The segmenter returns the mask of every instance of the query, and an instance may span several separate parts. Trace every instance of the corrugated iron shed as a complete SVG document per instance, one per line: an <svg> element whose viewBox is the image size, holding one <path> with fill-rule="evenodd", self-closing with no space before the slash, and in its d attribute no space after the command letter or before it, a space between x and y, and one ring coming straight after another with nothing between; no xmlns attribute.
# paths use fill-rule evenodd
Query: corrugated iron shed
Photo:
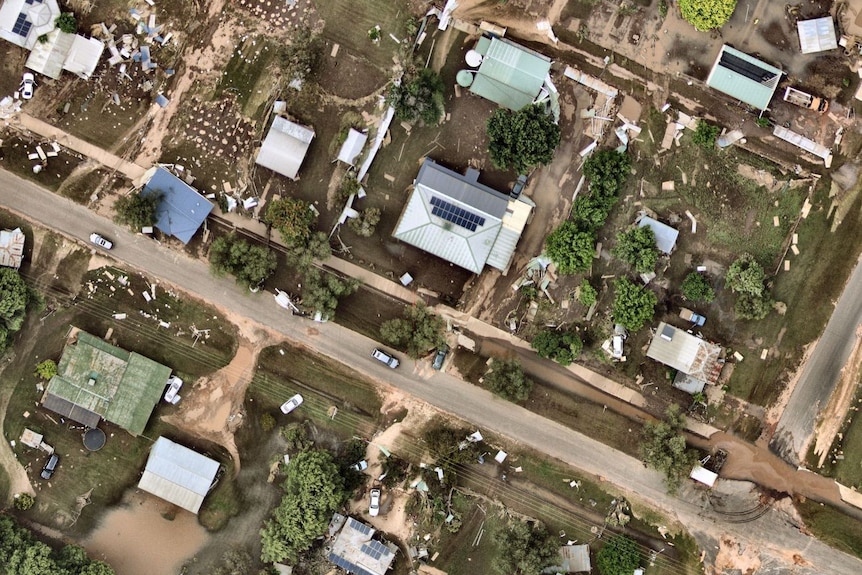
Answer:
<svg viewBox="0 0 862 575"><path fill-rule="evenodd" d="M830 16L797 22L797 26L801 50L803 54L809 54L834 49L838 47L834 22Z"/></svg>
<svg viewBox="0 0 862 575"><path fill-rule="evenodd" d="M722 347L697 337L661 321L647 351L647 356L694 378L706 382L716 382L722 367L720 361Z"/></svg>
<svg viewBox="0 0 862 575"><path fill-rule="evenodd" d="M312 129L290 121L280 116L275 116L269 131L257 156L256 163L296 181L298 172L315 134Z"/></svg>
<svg viewBox="0 0 862 575"><path fill-rule="evenodd" d="M93 38L88 38L79 34L74 36L73 42L66 58L63 64L63 69L74 74L83 79L89 79L94 72L100 60L105 48L104 43L97 39Z"/></svg>
<svg viewBox="0 0 862 575"><path fill-rule="evenodd" d="M475 75L473 81L469 88L471 92L512 110L518 110L532 103L539 94L551 68L551 60L545 56L508 40L501 38L482 36L474 49L484 57Z"/></svg>
<svg viewBox="0 0 862 575"><path fill-rule="evenodd" d="M25 243L25 236L19 227L13 230L6 230L0 231L0 266L18 269L22 265Z"/></svg>
<svg viewBox="0 0 862 575"><path fill-rule="evenodd" d="M73 44L75 35L62 32L57 28L48 34L45 42L37 42L33 47L24 66L36 72L56 80L62 75L63 65Z"/></svg>
<svg viewBox="0 0 862 575"><path fill-rule="evenodd" d="M174 236L184 243L188 243L213 209L214 205L198 192L179 178L164 168L158 167L151 169L145 176L146 183L140 193L145 197L155 193L162 196L156 211L157 222L156 227L165 234Z"/></svg>
<svg viewBox="0 0 862 575"><path fill-rule="evenodd" d="M191 512L197 514L215 478L220 466L218 462L164 437L159 437L152 448L142 477L138 485L139 488Z"/></svg>
<svg viewBox="0 0 862 575"><path fill-rule="evenodd" d="M673 251L679 234L678 230L669 226L650 217L643 216L638 223L639 228L647 226L651 228L655 236L657 247L662 253L669 254Z"/></svg>
<svg viewBox="0 0 862 575"><path fill-rule="evenodd" d="M707 85L755 108L765 110L768 106L783 74L781 70L727 45L723 45L712 69L707 79Z"/></svg>

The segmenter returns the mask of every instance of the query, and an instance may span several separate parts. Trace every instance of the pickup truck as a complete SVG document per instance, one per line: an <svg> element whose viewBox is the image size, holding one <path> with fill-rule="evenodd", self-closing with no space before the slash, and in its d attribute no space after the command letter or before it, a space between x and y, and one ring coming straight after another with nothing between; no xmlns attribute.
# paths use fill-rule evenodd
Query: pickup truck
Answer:
<svg viewBox="0 0 862 575"><path fill-rule="evenodd" d="M693 311L686 308L681 308L679 315L682 319L686 320L699 327L704 325L706 321L706 317L693 312Z"/></svg>
<svg viewBox="0 0 862 575"><path fill-rule="evenodd" d="M788 86L785 91L783 98L786 101L801 107L814 110L820 113L825 113L828 109L828 100L824 98L814 96L810 94Z"/></svg>

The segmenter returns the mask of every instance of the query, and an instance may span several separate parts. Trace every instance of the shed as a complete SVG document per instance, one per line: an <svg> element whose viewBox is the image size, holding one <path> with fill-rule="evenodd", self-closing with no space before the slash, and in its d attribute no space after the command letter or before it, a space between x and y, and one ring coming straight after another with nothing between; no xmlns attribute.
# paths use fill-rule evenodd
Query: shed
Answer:
<svg viewBox="0 0 862 575"><path fill-rule="evenodd" d="M159 437L153 445L142 477L138 484L139 488L191 512L197 514L212 485L220 466L218 462L164 437Z"/></svg>
<svg viewBox="0 0 862 575"><path fill-rule="evenodd" d="M534 102L541 90L550 71L551 61L548 57L506 39L485 35L480 38L475 47L475 51L483 58L469 88L471 92L509 109L518 110Z"/></svg>
<svg viewBox="0 0 862 575"><path fill-rule="evenodd" d="M706 81L707 85L755 108L762 110L766 110L782 77L783 72L779 69L727 45L723 45Z"/></svg>
<svg viewBox="0 0 862 575"><path fill-rule="evenodd" d="M565 573L572 573L591 572L590 548L586 543L579 545L566 545L559 548L559 554L562 558L562 562L560 566Z"/></svg>
<svg viewBox="0 0 862 575"><path fill-rule="evenodd" d="M0 37L14 44L29 50L33 48L38 42L39 37L48 34L55 29L55 21L61 12L57 0L5 0L0 7Z"/></svg>
<svg viewBox="0 0 862 575"><path fill-rule="evenodd" d="M275 116L269 131L257 156L256 163L294 180L298 179L298 172L315 134L312 129L286 119L280 116Z"/></svg>
<svg viewBox="0 0 862 575"><path fill-rule="evenodd" d="M815 53L838 48L838 44L834 22L830 16L801 21L797 21L797 26L801 50L803 54Z"/></svg>
<svg viewBox="0 0 862 575"><path fill-rule="evenodd" d="M5 267L10 267L16 269L20 268L23 261L25 242L25 236L19 227L13 230L6 230L0 231L0 266Z"/></svg>
<svg viewBox="0 0 862 575"><path fill-rule="evenodd" d="M344 143L341 148L337 159L351 166L353 166L361 153L367 141L368 135L351 128Z"/></svg>
<svg viewBox="0 0 862 575"><path fill-rule="evenodd" d="M27 68L53 79L58 79L64 70L71 72L84 79L90 79L104 51L104 44L96 39L68 33L56 29L47 35L46 41L37 43L33 48L25 64Z"/></svg>
<svg viewBox="0 0 862 575"><path fill-rule="evenodd" d="M333 542L328 557L329 561L349 573L356 575L384 575L390 567L395 557L394 551L383 542L373 539L375 532L373 528L349 516Z"/></svg>
<svg viewBox="0 0 862 575"><path fill-rule="evenodd" d="M713 487L719 475L705 468L698 464L696 464L690 474L690 478L706 485L709 487Z"/></svg>
<svg viewBox="0 0 862 575"><path fill-rule="evenodd" d="M74 38L63 65L63 69L74 74L83 79L89 79L94 72L101 58L105 47L102 41L94 38L90 38L77 34Z"/></svg>
<svg viewBox="0 0 862 575"><path fill-rule="evenodd" d="M716 383L724 363L721 357L722 347L697 337L661 321L647 351L647 356L675 369L691 378L706 383Z"/></svg>
<svg viewBox="0 0 862 575"><path fill-rule="evenodd" d="M145 197L155 193L161 196L156 212L156 227L164 233L175 237L184 243L188 243L213 209L214 205L196 190L167 170L161 167L153 167L144 176L145 183L140 194Z"/></svg>
<svg viewBox="0 0 862 575"><path fill-rule="evenodd" d="M638 221L638 226L643 227L647 226L651 228L654 233L657 247L662 253L669 254L673 251L679 234L678 230L650 217L644 216Z"/></svg>

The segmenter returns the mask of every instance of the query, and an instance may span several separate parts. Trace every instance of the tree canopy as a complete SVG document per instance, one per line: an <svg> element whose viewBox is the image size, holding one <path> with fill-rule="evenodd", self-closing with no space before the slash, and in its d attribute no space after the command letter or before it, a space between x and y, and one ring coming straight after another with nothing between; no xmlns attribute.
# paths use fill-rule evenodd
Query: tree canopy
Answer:
<svg viewBox="0 0 862 575"><path fill-rule="evenodd" d="M370 237L374 235L375 229L381 218L381 212L379 208L370 207L363 210L357 218L349 218L347 223L350 229L355 233L361 237Z"/></svg>
<svg viewBox="0 0 862 575"><path fill-rule="evenodd" d="M261 560L266 563L288 560L295 563L298 555L309 548L315 539L324 533L332 515L341 505L345 499L344 482L330 452L321 450L307 450L295 455L287 467L287 476L282 486L285 492L281 501L261 530L262 545Z"/></svg>
<svg viewBox="0 0 862 575"><path fill-rule="evenodd" d="M455 463L474 463L483 451L480 444L466 441L466 437L473 433L473 429L462 427L456 428L440 422L432 426L426 432L423 437L431 455L436 460L447 459Z"/></svg>
<svg viewBox="0 0 862 575"><path fill-rule="evenodd" d="M596 303L598 295L597 290L592 285L587 278L584 278L579 286L578 301L583 305L589 307Z"/></svg>
<svg viewBox="0 0 862 575"><path fill-rule="evenodd" d="M353 294L359 288L359 281L352 278L342 279L332 273L321 271L313 268L307 270L303 276L301 307L310 314L320 313L322 320L327 321L333 319L340 298Z"/></svg>
<svg viewBox="0 0 862 575"><path fill-rule="evenodd" d="M659 253L654 232L649 226L634 227L634 228L618 233L617 238L617 245L613 248L612 253L630 265L639 273L653 272L659 257Z"/></svg>
<svg viewBox="0 0 862 575"><path fill-rule="evenodd" d="M17 271L13 269L2 267L0 271L0 352L4 351L7 347L13 334L22 328L31 295L28 287Z"/></svg>
<svg viewBox="0 0 862 575"><path fill-rule="evenodd" d="M9 575L114 575L113 569L104 562L91 560L83 549L74 545L67 545L58 552L54 552L49 546L35 539L30 531L18 525L10 515L0 515L0 570Z"/></svg>
<svg viewBox="0 0 862 575"><path fill-rule="evenodd" d="M269 202L264 220L280 233L285 243L289 245L294 245L306 242L311 234L311 227L317 219L317 214L308 202L293 198L283 198Z"/></svg>
<svg viewBox="0 0 862 575"><path fill-rule="evenodd" d="M387 96L387 103L395 108L395 115L399 120L412 121L420 120L427 125L436 125L442 116L444 111L443 99L444 85L438 74L432 68L413 68L403 75L400 82L392 86Z"/></svg>
<svg viewBox="0 0 862 575"><path fill-rule="evenodd" d="M580 354L583 348L583 343L579 336L574 333L566 331L562 332L552 329L544 329L536 335L531 342L531 347L537 352L540 357L549 358L564 366L570 365Z"/></svg>
<svg viewBox="0 0 862 575"><path fill-rule="evenodd" d="M209 258L212 271L217 275L228 274L235 276L237 282L250 287L258 287L276 270L277 262L276 254L265 246L254 244L240 238L234 232L227 235L218 237L212 244L209 251Z"/></svg>
<svg viewBox="0 0 862 575"><path fill-rule="evenodd" d="M641 454L645 463L650 467L664 474L666 487L671 494L675 493L681 484L689 475L697 459L696 451L688 449L685 438L682 432L685 424L685 418L681 413L678 405L672 405L667 410L663 421L646 423L644 427L644 438L640 448Z"/></svg>
<svg viewBox="0 0 862 575"><path fill-rule="evenodd" d="M559 545L555 537L550 535L545 527L540 523L517 521L511 523L508 528L499 530L493 535L499 551L493 562L498 572L510 575L537 575L546 567L555 563Z"/></svg>
<svg viewBox="0 0 862 575"><path fill-rule="evenodd" d="M722 27L731 17L737 4L737 0L679 0L679 6L682 17L691 24L699 31L707 31Z"/></svg>
<svg viewBox="0 0 862 575"><path fill-rule="evenodd" d="M684 297L689 300L697 302L701 301L708 303L713 301L715 297L715 293L713 289L705 275L697 272L691 272L686 276L681 285L681 290Z"/></svg>
<svg viewBox="0 0 862 575"><path fill-rule="evenodd" d="M37 364L35 368L35 375L46 381L47 381L54 377L58 372L57 363L49 358Z"/></svg>
<svg viewBox="0 0 862 575"><path fill-rule="evenodd" d="M533 167L549 164L560 141L560 128L541 105L532 105L516 111L500 108L493 112L487 123L487 132L489 139L489 152L493 164L500 169L511 169L521 174L527 174Z"/></svg>
<svg viewBox="0 0 862 575"><path fill-rule="evenodd" d="M319 37L312 32L307 26L301 26L293 32L289 42L281 45L280 61L282 70L288 81L297 80L301 81L313 76L316 71L320 58L322 47Z"/></svg>
<svg viewBox="0 0 862 575"><path fill-rule="evenodd" d="M648 289L639 286L626 278L621 278L615 281L615 298L613 304L613 321L632 331L637 331L642 328L645 323L651 320L654 316L657 297L655 293Z"/></svg>
<svg viewBox="0 0 862 575"><path fill-rule="evenodd" d="M114 204L114 209L116 214L115 219L120 223L128 226L136 232L140 232L142 228L152 226L156 223L156 211L161 200L161 195L156 193L151 193L145 196L138 192L119 197Z"/></svg>
<svg viewBox="0 0 862 575"><path fill-rule="evenodd" d="M591 267L595 252L595 234L582 230L577 223L571 220L565 221L546 237L545 244L545 254L556 264L558 272L562 274L572 274L588 270Z"/></svg>
<svg viewBox="0 0 862 575"><path fill-rule="evenodd" d="M624 535L614 535L602 546L597 555L597 567L601 575L631 575L640 564L641 558L637 543L632 539Z"/></svg>
<svg viewBox="0 0 862 575"><path fill-rule="evenodd" d="M772 298L765 285L766 276L762 267L750 253L744 253L729 267L725 277L726 284L733 292L738 294L735 310L736 314L740 319L753 320L760 320L767 316L772 308Z"/></svg>
<svg viewBox="0 0 862 575"><path fill-rule="evenodd" d="M706 148L710 148L714 147L718 136L720 132L720 128L716 125L711 124L703 120L699 120L693 134L693 142L698 145Z"/></svg>
<svg viewBox="0 0 862 575"><path fill-rule="evenodd" d="M491 363L489 370L484 377L484 381L492 392L509 401L518 402L524 401L528 398L533 386L533 382L525 376L521 363L514 359L506 360L494 359Z"/></svg>
<svg viewBox="0 0 862 575"><path fill-rule="evenodd" d="M289 247L287 251L288 262L300 272L304 272L314 266L315 262L320 261L324 261L331 256L332 251L327 234L321 231L311 233L303 242L297 242Z"/></svg>
<svg viewBox="0 0 862 575"><path fill-rule="evenodd" d="M572 213L574 219L582 229L594 232L603 226L611 210L618 200L620 189L630 174L630 159L627 154L608 149L595 152L585 160L583 171L585 176L589 181L588 194L579 195L573 206Z"/></svg>
<svg viewBox="0 0 862 575"><path fill-rule="evenodd" d="M412 306L404 307L403 318L397 318L384 322L380 328L381 337L385 343L406 349L409 356L413 358L419 358L445 343L445 324L442 318L434 313L421 301Z"/></svg>
<svg viewBox="0 0 862 575"><path fill-rule="evenodd" d="M55 18L55 24L63 33L74 34L77 32L77 22L73 13L65 12Z"/></svg>

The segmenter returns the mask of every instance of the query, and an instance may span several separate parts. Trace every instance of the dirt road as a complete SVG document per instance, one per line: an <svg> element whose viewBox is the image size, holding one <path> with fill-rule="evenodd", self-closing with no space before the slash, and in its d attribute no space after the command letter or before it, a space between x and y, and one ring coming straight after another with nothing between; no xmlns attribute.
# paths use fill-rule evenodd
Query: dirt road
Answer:
<svg viewBox="0 0 862 575"><path fill-rule="evenodd" d="M726 523L711 511L700 492L686 489L677 498L666 495L660 474L643 468L641 462L563 426L496 397L487 392L444 373L423 371L423 377L417 376L417 366L406 363L397 371L368 359L367 352L377 344L373 340L332 323L315 324L279 311L270 294L262 293L250 296L228 278L213 278L205 264L169 250L143 237L133 235L86 209L6 172L0 172L0 204L81 241L94 229L103 230L117 240L113 256L131 266L159 276L166 282L278 332L311 350L338 359L358 372L383 384L397 387L441 409L559 460L618 487L631 500L658 507L688 527L711 557L724 538L748 542L748 550L757 553L759 564L779 571L794 566L793 554L801 557L805 564L796 566L796 573L810 575L825 573L855 575L862 571L862 561L834 549L804 534L783 514L771 512L747 524Z"/></svg>

